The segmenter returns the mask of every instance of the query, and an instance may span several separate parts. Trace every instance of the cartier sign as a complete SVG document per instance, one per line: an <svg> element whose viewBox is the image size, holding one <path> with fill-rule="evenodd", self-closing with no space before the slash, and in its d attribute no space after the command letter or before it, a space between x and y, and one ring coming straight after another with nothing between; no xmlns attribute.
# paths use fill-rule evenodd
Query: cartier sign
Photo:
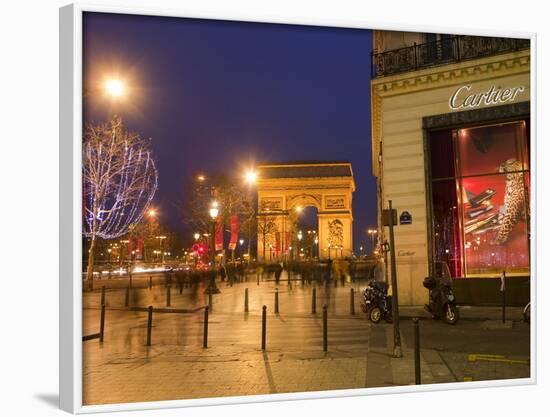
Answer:
<svg viewBox="0 0 550 417"><path fill-rule="evenodd" d="M454 90L449 99L449 106L451 110L462 110L471 109L484 106L495 105L507 103L514 101L518 96L526 90L524 86L509 87L505 88L497 86L491 86L489 89L480 91L474 91L472 85L464 85Z"/></svg>

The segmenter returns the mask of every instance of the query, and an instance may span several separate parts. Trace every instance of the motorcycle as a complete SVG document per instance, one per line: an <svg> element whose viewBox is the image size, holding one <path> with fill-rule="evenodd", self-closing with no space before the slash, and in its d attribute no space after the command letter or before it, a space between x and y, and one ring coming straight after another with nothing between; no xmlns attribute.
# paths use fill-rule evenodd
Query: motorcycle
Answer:
<svg viewBox="0 0 550 417"><path fill-rule="evenodd" d="M389 324L392 320L392 301L391 296L388 296L388 285L384 282L382 282L371 280L363 292L363 299L361 303L361 307L363 311L373 323L378 323L384 318Z"/></svg>
<svg viewBox="0 0 550 417"><path fill-rule="evenodd" d="M448 267L446 263L437 263L434 276L426 277L423 282L423 286L429 290L429 304L425 305L425 309L431 314L433 319L442 319L448 324L452 325L456 324L459 318L459 311L452 288L452 281Z"/></svg>

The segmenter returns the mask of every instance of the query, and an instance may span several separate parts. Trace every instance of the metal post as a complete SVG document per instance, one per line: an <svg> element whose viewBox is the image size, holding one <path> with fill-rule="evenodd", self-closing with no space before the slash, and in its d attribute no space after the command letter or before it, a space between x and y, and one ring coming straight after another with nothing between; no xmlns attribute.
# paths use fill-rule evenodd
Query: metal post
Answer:
<svg viewBox="0 0 550 417"><path fill-rule="evenodd" d="M100 306L103 306L105 303L105 286L102 286L101 293L101 297Z"/></svg>
<svg viewBox="0 0 550 417"><path fill-rule="evenodd" d="M352 287L350 290L350 314L353 315L355 314L354 301L354 290Z"/></svg>
<svg viewBox="0 0 550 417"><path fill-rule="evenodd" d="M126 287L125 298L125 307L129 307L130 295L130 286Z"/></svg>
<svg viewBox="0 0 550 417"><path fill-rule="evenodd" d="M328 332L327 328L328 318L327 308L326 304L324 305L323 306L323 351L326 352L328 351Z"/></svg>
<svg viewBox="0 0 550 417"><path fill-rule="evenodd" d="M104 338L104 333L105 313L105 305L103 302L101 306L100 324L99 341L102 342L103 342Z"/></svg>
<svg viewBox="0 0 550 417"><path fill-rule="evenodd" d="M418 317L413 317L414 335L414 351L415 373L415 384L420 386L421 382L421 378L420 355L420 346L419 325L419 321Z"/></svg>
<svg viewBox="0 0 550 417"><path fill-rule="evenodd" d="M316 314L316 288L314 287L312 291L312 314Z"/></svg>
<svg viewBox="0 0 550 417"><path fill-rule="evenodd" d="M203 338L203 348L207 348L208 338L208 324L209 308L210 307L206 306L204 312L204 319Z"/></svg>
<svg viewBox="0 0 550 417"><path fill-rule="evenodd" d="M149 276L149 290L153 289L152 288L152 276Z"/></svg>
<svg viewBox="0 0 550 417"><path fill-rule="evenodd" d="M168 284L166 287L166 306L169 307L171 306L171 284Z"/></svg>
<svg viewBox="0 0 550 417"><path fill-rule="evenodd" d="M152 326L153 306L149 306L148 309L148 314L147 333L147 346L151 346L151 338Z"/></svg>
<svg viewBox="0 0 550 417"><path fill-rule="evenodd" d="M500 289L502 293L502 323L505 324L506 318L506 274L504 270L501 277L501 287Z"/></svg>
<svg viewBox="0 0 550 417"><path fill-rule="evenodd" d="M396 271L396 262L395 243L394 232L392 200L389 200L390 224L389 226L390 242L391 277L392 293L392 313L393 319L394 341L394 356L399 358L402 357L401 341L400 337L399 318L397 278Z"/></svg>
<svg viewBox="0 0 550 417"><path fill-rule="evenodd" d="M208 306L210 310L213 310L213 304L212 293L209 293L208 296Z"/></svg>
<svg viewBox="0 0 550 417"><path fill-rule="evenodd" d="M279 314L279 295L278 288L276 288L275 291L275 314Z"/></svg>
<svg viewBox="0 0 550 417"><path fill-rule="evenodd" d="M262 311L262 333L261 337L262 337L261 343L262 347L262 351L266 349L266 311L267 307L264 305L263 304Z"/></svg>
<svg viewBox="0 0 550 417"><path fill-rule="evenodd" d="M258 271L257 273L257 284L259 287L260 283L260 275Z"/></svg>
<svg viewBox="0 0 550 417"><path fill-rule="evenodd" d="M249 312L249 305L248 292L248 288L245 288L244 308L245 313L246 312Z"/></svg>

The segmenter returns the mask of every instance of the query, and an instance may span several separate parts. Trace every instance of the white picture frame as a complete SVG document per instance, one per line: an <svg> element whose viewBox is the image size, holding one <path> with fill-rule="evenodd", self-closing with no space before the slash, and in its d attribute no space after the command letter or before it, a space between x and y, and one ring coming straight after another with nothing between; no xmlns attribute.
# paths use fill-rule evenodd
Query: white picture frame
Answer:
<svg viewBox="0 0 550 417"><path fill-rule="evenodd" d="M406 386L288 394L281 394L202 399L84 406L82 399L82 281L75 278L81 276L81 181L82 110L80 105L82 97L82 17L84 12L96 12L229 20L371 29L411 31L434 31L463 34L460 28L423 27L376 22L350 22L297 18L288 20L272 16L245 16L217 15L213 13L198 14L182 10L165 10L152 8L104 6L82 3L76 3L61 8L59 13L60 25L59 45L60 49L60 154L60 259L60 307L60 354L60 407L66 411L78 414L113 411L153 409L290 400L387 394L509 386L534 384L537 380L536 370L537 360L536 344L537 232L537 214L535 209L532 214L531 279L532 318L531 325L531 377L526 379L473 382L466 387L461 383L455 383L421 386ZM536 102L536 35L531 33L516 33L480 30L467 32L466 34L514 37L531 40L531 115L532 123L531 146L532 182L531 207L536 207L537 169Z"/></svg>

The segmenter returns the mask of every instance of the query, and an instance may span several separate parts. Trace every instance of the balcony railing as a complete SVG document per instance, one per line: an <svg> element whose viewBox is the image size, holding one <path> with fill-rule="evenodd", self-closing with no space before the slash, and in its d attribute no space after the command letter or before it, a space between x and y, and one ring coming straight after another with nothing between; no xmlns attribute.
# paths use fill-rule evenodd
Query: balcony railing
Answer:
<svg viewBox="0 0 550 417"><path fill-rule="evenodd" d="M472 36L452 36L435 41L378 53L373 52L371 56L372 72L372 77L377 78L400 73L412 71L494 55L530 48L530 39L499 38Z"/></svg>

